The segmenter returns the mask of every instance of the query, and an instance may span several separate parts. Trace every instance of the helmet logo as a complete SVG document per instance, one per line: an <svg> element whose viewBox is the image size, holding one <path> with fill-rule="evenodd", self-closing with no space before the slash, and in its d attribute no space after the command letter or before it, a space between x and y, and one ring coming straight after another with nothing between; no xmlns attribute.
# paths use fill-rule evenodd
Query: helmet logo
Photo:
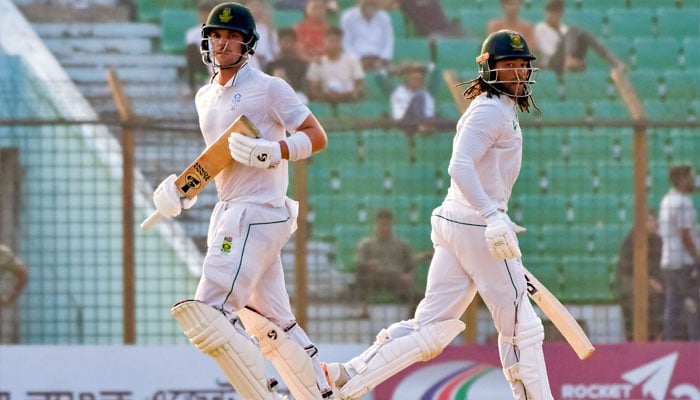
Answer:
<svg viewBox="0 0 700 400"><path fill-rule="evenodd" d="M524 48L524 43L522 37L517 34L511 33L509 34L510 38L511 47L515 50L523 50Z"/></svg>
<svg viewBox="0 0 700 400"><path fill-rule="evenodd" d="M231 9L229 8L224 8L224 9L220 15L219 16L219 20L224 23L228 23L233 17L231 14Z"/></svg>

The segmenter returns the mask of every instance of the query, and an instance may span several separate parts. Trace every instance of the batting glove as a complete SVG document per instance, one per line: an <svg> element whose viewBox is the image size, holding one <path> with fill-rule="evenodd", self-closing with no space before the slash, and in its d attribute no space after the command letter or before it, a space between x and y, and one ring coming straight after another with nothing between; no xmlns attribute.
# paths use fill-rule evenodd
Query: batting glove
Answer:
<svg viewBox="0 0 700 400"><path fill-rule="evenodd" d="M486 225L485 236L488 247L493 256L500 259L520 258L522 254L520 250L516 233L524 232L526 229L512 222L507 214L499 212L486 218Z"/></svg>
<svg viewBox="0 0 700 400"><path fill-rule="evenodd" d="M153 199L157 210L161 215L169 217L175 217L179 215L182 209L189 209L197 202L197 196L190 199L180 197L175 184L176 175L172 174L162 181L153 193Z"/></svg>
<svg viewBox="0 0 700 400"><path fill-rule="evenodd" d="M234 131L229 137L229 149L233 159L242 164L258 168L269 168L274 167L281 161L281 148L279 143L260 138L251 138L242 134Z"/></svg>

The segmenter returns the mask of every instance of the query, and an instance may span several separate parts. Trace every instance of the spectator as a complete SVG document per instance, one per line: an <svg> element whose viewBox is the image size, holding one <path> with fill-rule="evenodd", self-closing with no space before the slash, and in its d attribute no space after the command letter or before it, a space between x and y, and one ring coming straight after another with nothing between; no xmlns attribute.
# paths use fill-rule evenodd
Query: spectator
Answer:
<svg viewBox="0 0 700 400"><path fill-rule="evenodd" d="M329 102L333 104L347 102L354 102L359 100L363 97L364 87L364 72L361 64L356 57L342 50L342 39L343 33L339 27L331 27L326 34L326 54L316 62L311 63L308 70L307 77L309 84L311 101Z"/></svg>
<svg viewBox="0 0 700 400"><path fill-rule="evenodd" d="M435 101L432 95L426 88L426 81L427 67L419 63L406 63L399 69L403 78L403 83L396 87L391 94L390 99L391 111L393 120L397 122L399 126L406 131L411 133L416 131L423 132L428 132L433 130L432 124L435 113Z"/></svg>
<svg viewBox="0 0 700 400"><path fill-rule="evenodd" d="M562 23L562 17L564 13L564 0L549 0L545 7L545 15L544 20L537 23L534 32L539 51L538 56L540 68L554 70L559 73L570 72L581 72L586 70L586 64L585 59L589 47L610 64L612 68L622 68L626 66L617 57L590 33L575 26L569 26Z"/></svg>
<svg viewBox="0 0 700 400"><path fill-rule="evenodd" d="M530 46L530 50L534 53L536 53L538 49L535 37L533 24L529 21L524 20L519 17L520 8L522 4L522 0L500 0L500 4L503 11L503 19L492 19L487 22L487 33L490 34L505 29L517 31L522 35Z"/></svg>
<svg viewBox="0 0 700 400"><path fill-rule="evenodd" d="M268 74L285 79L300 97L305 104L308 103L306 74L308 69L308 62L300 58L297 53L297 36L293 28L280 28L277 33L278 37L280 50L276 59L270 62L267 66L265 70Z"/></svg>
<svg viewBox="0 0 700 400"><path fill-rule="evenodd" d="M308 61L313 61L325 53L325 36L329 28L329 24L326 20L326 4L325 0L307 0L304 20L300 22L293 27L297 37L298 49L298 53L300 57Z"/></svg>
<svg viewBox="0 0 700 400"><path fill-rule="evenodd" d="M249 8L256 22L256 26L259 37L254 53L249 62L257 68L263 70L268 62L272 61L276 57L279 50L277 34L272 19L271 10L264 0L243 0L241 3Z"/></svg>
<svg viewBox="0 0 700 400"><path fill-rule="evenodd" d="M649 283L648 314L648 340L652 341L661 339L663 327L663 314L664 294L660 266L662 247L662 240L658 233L658 220L655 210L649 210L646 222L646 226L648 242L647 263ZM633 266L634 244L633 231L630 231L620 248L617 275L617 286L624 322L626 341L633 341L633 290L634 286L633 273Z"/></svg>
<svg viewBox="0 0 700 400"><path fill-rule="evenodd" d="M340 18L340 23L343 33L343 50L360 58L364 71L378 71L385 70L393 60L394 34L391 19L387 11L380 8L378 0L358 0L358 5L344 11Z"/></svg>
<svg viewBox="0 0 700 400"><path fill-rule="evenodd" d="M700 261L700 235L698 234L696 212L689 194L695 190L695 175L691 165L679 165L669 168L669 179L672 186L662 199L660 209L659 223L662 242L661 272L664 279L665 294L664 323L664 339L670 341L686 339L700 341L700 314L698 310L698 272Z"/></svg>
<svg viewBox="0 0 700 400"><path fill-rule="evenodd" d="M278 0L273 3L273 8L281 10L296 10L305 11L307 4L307 0ZM325 8L330 12L335 13L338 11L339 6L336 0L323 0Z"/></svg>
<svg viewBox="0 0 700 400"><path fill-rule="evenodd" d="M459 25L448 19L439 0L398 0L399 6L402 12L412 23L416 30L418 35L431 38L444 37L456 37L465 36Z"/></svg>
<svg viewBox="0 0 700 400"><path fill-rule="evenodd" d="M210 74L209 68L202 62L201 49L201 41L202 39L201 28L208 16L210 10L214 7L219 4L220 0L200 0L197 5L199 24L187 30L185 36L186 45L185 52L186 56L187 78L190 93L194 94L199 87L203 84L203 82Z"/></svg>
<svg viewBox="0 0 700 400"><path fill-rule="evenodd" d="M27 269L19 258L17 258L10 248L4 245L0 244L0 344L11 344L18 343L18 323L16 301L27 284L28 276Z"/></svg>
<svg viewBox="0 0 700 400"><path fill-rule="evenodd" d="M387 209L378 209L376 216L376 232L360 240L357 247L355 267L356 276L355 289L357 299L361 305L361 317L365 318L369 317L368 297L371 293L388 292L395 294L402 303L408 303L412 305L415 301L415 266L411 247L405 242L393 234L393 213Z"/></svg>

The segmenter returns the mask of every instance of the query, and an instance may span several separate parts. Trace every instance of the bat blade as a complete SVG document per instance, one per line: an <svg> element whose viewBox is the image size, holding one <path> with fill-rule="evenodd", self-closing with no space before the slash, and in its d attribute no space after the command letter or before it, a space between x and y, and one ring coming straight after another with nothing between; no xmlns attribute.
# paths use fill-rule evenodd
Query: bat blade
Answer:
<svg viewBox="0 0 700 400"><path fill-rule="evenodd" d="M226 167L231 164L237 164L231 157L228 146L228 137L233 132L238 132L250 137L260 137L259 132L252 122L243 114L235 120L217 139L217 140L205 148L202 152L176 179L174 183L181 197L192 199L202 191L208 184L212 182L214 177ZM147 218L140 224L142 231L148 231L153 225L159 221L162 216L157 210Z"/></svg>
<svg viewBox="0 0 700 400"><path fill-rule="evenodd" d="M591 356L595 350L588 337L579 324L566 308L534 275L525 268L525 278L527 282L528 293L533 300L547 316L569 344L581 360L585 360Z"/></svg>

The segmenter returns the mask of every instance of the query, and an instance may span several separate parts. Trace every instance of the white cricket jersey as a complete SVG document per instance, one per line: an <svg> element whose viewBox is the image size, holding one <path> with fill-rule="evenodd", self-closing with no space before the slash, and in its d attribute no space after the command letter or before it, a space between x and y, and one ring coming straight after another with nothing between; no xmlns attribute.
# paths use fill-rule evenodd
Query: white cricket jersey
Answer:
<svg viewBox="0 0 700 400"><path fill-rule="evenodd" d="M272 141L284 140L287 131L294 132L309 115L311 111L301 101L293 89L282 79L270 76L246 63L231 80L222 86L215 80L201 88L196 95L195 103L199 118L200 128L207 146L214 142L231 124L239 115L246 115L257 128L263 138ZM283 206L288 186L288 160L282 160L276 168L263 169L237 164L235 168L228 167L215 177L215 183L220 200L264 204L279 207Z"/></svg>
<svg viewBox="0 0 700 400"><path fill-rule="evenodd" d="M451 182L446 199L455 200L477 210L482 217L498 209L505 212L514 185L520 171L522 158L522 133L519 122L515 103L510 97L494 95L490 98L484 93L475 98L457 123L457 130L453 143L453 150L448 170L451 176Z"/></svg>
<svg viewBox="0 0 700 400"><path fill-rule="evenodd" d="M681 235L681 229L689 229L693 240L696 245L700 244L700 238L698 232L696 218L696 211L693 206L692 199L689 195L679 192L672 188L662 199L659 211L659 234L662 239L663 247L662 245L661 268L664 269L676 270L686 265L690 265L694 264L694 260L683 245Z"/></svg>

